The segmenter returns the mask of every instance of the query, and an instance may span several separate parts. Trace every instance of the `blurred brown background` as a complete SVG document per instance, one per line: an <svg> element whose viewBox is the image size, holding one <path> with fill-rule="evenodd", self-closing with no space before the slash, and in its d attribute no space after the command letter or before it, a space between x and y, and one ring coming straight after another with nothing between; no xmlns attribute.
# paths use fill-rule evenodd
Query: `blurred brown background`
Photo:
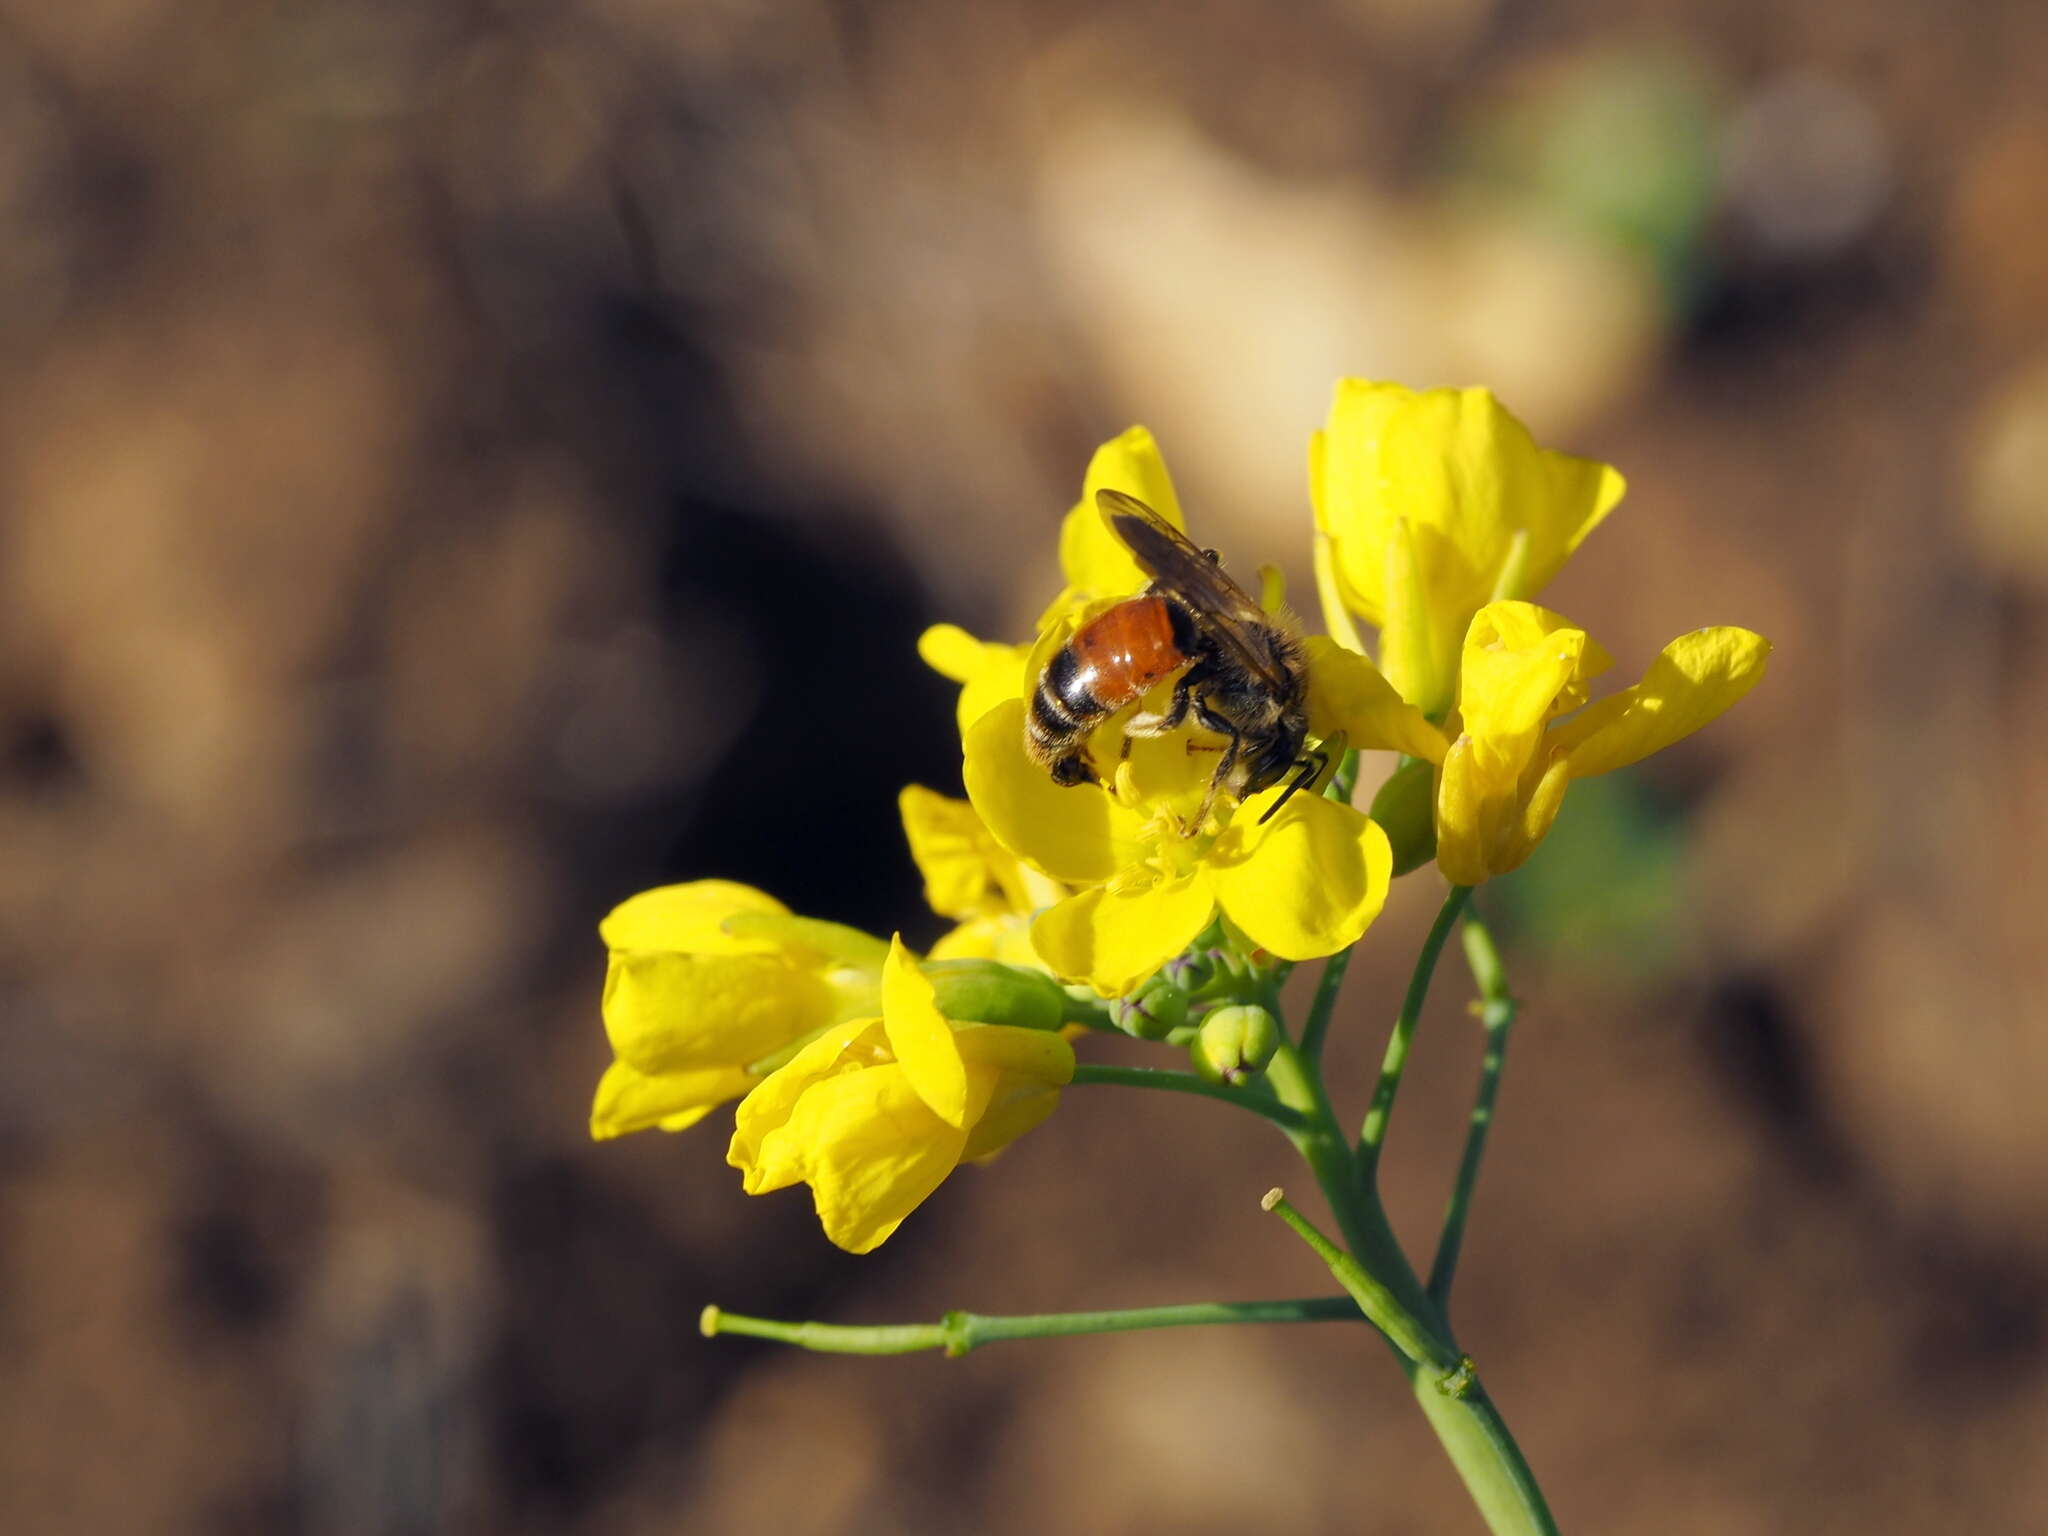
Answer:
<svg viewBox="0 0 2048 1536"><path fill-rule="evenodd" d="M1317 1292L1328 1280L1254 1204L1292 1162L1278 1139L1214 1106L1085 1090L990 1171L964 1173L870 1260L830 1250L799 1194L744 1200L717 1128L592 1147L583 1120L602 1062L595 918L640 886L712 872L764 884L806 912L931 937L892 808L901 782L958 788L949 692L911 652L927 621L1018 635L1054 581L1051 534L1094 444L1137 419L1157 431L1203 532L1240 565L1306 555L1305 444L1338 374L1493 385L1546 441L1621 464L1632 494L1548 596L1635 667L1694 624L1750 624L1779 645L1767 685L1715 730L1620 781L1581 787L1544 856L1487 896L1527 1000L1461 1283L1460 1323L1570 1532L2048 1530L2048 949L2037 940L2048 792L2048 11L2037 5L1329 0L1295 7L586 0L573 4L14 2L0 27L0 1515L7 1532L1461 1532L1477 1524L1380 1350L1342 1326L1005 1346L958 1362L833 1360L695 1336L699 1306L851 1321ZM1438 989L1390 1156L1403 1229L1433 1231L1478 1050L1455 967ZM1350 982L1337 1057L1353 1102L1436 891L1405 883Z"/></svg>

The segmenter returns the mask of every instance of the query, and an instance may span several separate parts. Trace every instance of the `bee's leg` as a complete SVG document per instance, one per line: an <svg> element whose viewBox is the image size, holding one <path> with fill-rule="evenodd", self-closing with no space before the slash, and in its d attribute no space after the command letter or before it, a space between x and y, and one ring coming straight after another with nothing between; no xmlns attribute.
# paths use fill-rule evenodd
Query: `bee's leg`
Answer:
<svg viewBox="0 0 2048 1536"><path fill-rule="evenodd" d="M1206 679L1207 674L1203 664L1199 663L1189 669L1176 683L1169 708L1163 718L1163 731L1170 731L1181 725L1188 716L1192 702L1192 687Z"/></svg>
<svg viewBox="0 0 2048 1536"><path fill-rule="evenodd" d="M1170 733L1182 725L1188 716L1192 701L1192 689L1209 676L1205 663L1200 661L1189 667L1175 683L1170 702L1166 710L1156 714L1136 713L1124 725L1120 762L1129 760L1134 739L1162 736Z"/></svg>
<svg viewBox="0 0 2048 1536"><path fill-rule="evenodd" d="M1198 661L1187 669L1175 683L1169 706L1162 712L1150 714L1141 711L1131 716L1124 726L1125 742L1134 737L1148 738L1168 734L1184 723L1190 711L1193 689L1209 679L1210 675L1206 662Z"/></svg>
<svg viewBox="0 0 2048 1536"><path fill-rule="evenodd" d="M1204 699L1195 699L1193 709L1196 719L1204 728L1229 738L1212 778L1193 827L1199 828L1206 823L1218 793L1235 768L1243 743L1243 735L1233 724L1212 710Z"/></svg>

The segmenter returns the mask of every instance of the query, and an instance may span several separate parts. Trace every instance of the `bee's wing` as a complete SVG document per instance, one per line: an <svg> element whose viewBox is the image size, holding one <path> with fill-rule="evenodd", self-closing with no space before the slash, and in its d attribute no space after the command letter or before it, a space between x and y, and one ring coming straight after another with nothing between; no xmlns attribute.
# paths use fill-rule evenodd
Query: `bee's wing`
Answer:
<svg viewBox="0 0 2048 1536"><path fill-rule="evenodd" d="M1160 587L1186 604L1203 630L1223 646L1251 674L1276 692L1288 692L1294 682L1278 670L1269 648L1255 644L1246 631L1273 627L1273 619L1206 553L1144 502L1116 490L1098 490L1097 505L1109 528Z"/></svg>

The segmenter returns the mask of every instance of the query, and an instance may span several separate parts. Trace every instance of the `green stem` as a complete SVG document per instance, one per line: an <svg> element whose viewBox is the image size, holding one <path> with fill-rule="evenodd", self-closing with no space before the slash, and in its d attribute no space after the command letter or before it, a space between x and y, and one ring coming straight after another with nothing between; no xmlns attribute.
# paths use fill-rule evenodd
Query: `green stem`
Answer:
<svg viewBox="0 0 2048 1536"><path fill-rule="evenodd" d="M1329 957L1324 966L1303 1027L1299 1050L1310 1063L1318 1062L1337 998L1349 965L1353 949L1346 948Z"/></svg>
<svg viewBox="0 0 2048 1536"><path fill-rule="evenodd" d="M1440 1380L1458 1371L1462 1363L1452 1348L1402 1306L1389 1287L1329 1239L1285 1199L1283 1191L1275 1187L1261 1201L1263 1209L1277 1214L1325 1263L1362 1313L1375 1324L1405 1358L1416 1364L1433 1368Z"/></svg>
<svg viewBox="0 0 2048 1536"><path fill-rule="evenodd" d="M982 1345L1010 1340L1085 1335L1184 1326L1357 1320L1358 1306L1350 1296L1234 1303L1202 1303L1107 1311L1005 1316L987 1316L951 1310L937 1323L865 1326L770 1320L733 1314L715 1306L706 1307L699 1320L704 1337L732 1334L771 1339L814 1351L886 1356L940 1348L954 1358Z"/></svg>
<svg viewBox="0 0 2048 1536"><path fill-rule="evenodd" d="M1494 1536L1558 1536L1557 1527L1533 1475L1500 1414L1473 1371L1453 1382L1440 1382L1411 1367L1410 1388Z"/></svg>
<svg viewBox="0 0 2048 1536"><path fill-rule="evenodd" d="M1466 1220L1491 1125L1510 1032L1518 1009L1508 990L1504 969L1490 932L1475 913L1468 913L1460 936L1468 963L1481 995L1480 1015L1485 1032L1486 1045L1465 1144L1428 1281L1428 1292L1439 1308L1445 1310L1460 1254Z"/></svg>
<svg viewBox="0 0 2048 1536"><path fill-rule="evenodd" d="M1368 1189L1376 1187L1378 1166L1393 1107L1436 963L1450 932L1470 896L1471 887L1453 886L1449 891L1419 953L1408 987L1387 1045L1379 1078L1362 1126L1358 1149L1358 1171L1362 1184Z"/></svg>
<svg viewBox="0 0 2048 1536"><path fill-rule="evenodd" d="M1091 1030L1108 1033L1123 1033L1116 1025L1107 1003L1095 997L1062 988L1061 1023L1078 1024Z"/></svg>
<svg viewBox="0 0 2048 1536"><path fill-rule="evenodd" d="M1446 1324L1398 1245L1373 1186L1359 1177L1358 1160L1338 1126L1318 1071L1292 1048L1282 1046L1266 1073L1281 1100L1308 1121L1306 1129L1289 1133L1322 1187L1352 1255L1385 1291L1381 1303L1404 1315L1403 1329L1434 1336L1425 1348L1431 1364L1419 1364L1394 1345L1415 1397L1494 1536L1557 1536L1556 1527L1531 1470L1468 1358L1458 1355ZM1462 907L1465 892L1454 891L1446 906ZM1434 1362L1447 1358L1458 1363L1446 1374Z"/></svg>
<svg viewBox="0 0 2048 1536"><path fill-rule="evenodd" d="M1268 1066L1266 1076L1282 1103L1299 1113L1305 1128L1289 1133L1326 1196L1351 1255L1386 1288L1392 1302L1408 1315L1409 1324L1433 1333L1440 1343L1424 1352L1433 1358L1456 1358L1450 1336L1401 1249L1378 1199L1358 1180L1354 1155L1339 1128L1318 1070L1295 1049L1283 1045Z"/></svg>
<svg viewBox="0 0 2048 1536"><path fill-rule="evenodd" d="M1170 1091L1213 1099L1246 1109L1280 1126L1292 1136L1305 1126L1300 1113L1288 1106L1212 1081L1192 1073L1162 1069L1093 1063L1078 1063L1072 1081L1075 1085L1113 1085Z"/></svg>

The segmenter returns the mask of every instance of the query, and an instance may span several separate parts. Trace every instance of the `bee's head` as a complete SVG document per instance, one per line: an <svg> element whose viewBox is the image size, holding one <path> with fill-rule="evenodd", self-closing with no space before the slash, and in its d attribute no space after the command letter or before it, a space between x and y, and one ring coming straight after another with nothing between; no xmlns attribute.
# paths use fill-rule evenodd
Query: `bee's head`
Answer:
<svg viewBox="0 0 2048 1536"><path fill-rule="evenodd" d="M1255 793L1277 782L1302 761L1306 735L1305 720L1289 711L1276 721L1272 733L1246 753L1243 765L1244 795Z"/></svg>

